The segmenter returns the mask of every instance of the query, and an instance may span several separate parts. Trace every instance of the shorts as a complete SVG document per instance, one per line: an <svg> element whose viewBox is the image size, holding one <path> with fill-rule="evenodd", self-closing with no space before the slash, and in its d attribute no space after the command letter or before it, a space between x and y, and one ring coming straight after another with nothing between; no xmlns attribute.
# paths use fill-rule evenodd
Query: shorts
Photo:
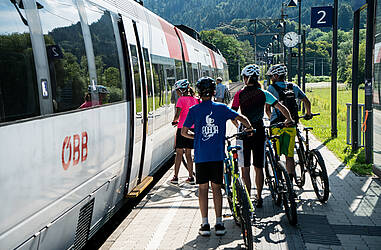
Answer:
<svg viewBox="0 0 381 250"><path fill-rule="evenodd" d="M216 184L222 184L223 182L223 173L224 165L223 161L214 161L212 162L207 162L197 163L195 164L196 168L196 184L204 184L209 182L210 181Z"/></svg>
<svg viewBox="0 0 381 250"><path fill-rule="evenodd" d="M296 136L296 128L294 127L290 127L286 128L281 128L283 129L277 128L272 128L271 132L273 136L274 135L279 135L280 137L278 141L277 139L276 145L278 154L281 155L283 154L288 157L294 157L295 138Z"/></svg>
<svg viewBox="0 0 381 250"><path fill-rule="evenodd" d="M185 137L181 135L181 128L178 128L176 134L175 142L175 146L176 150L178 148L184 149L183 148L189 149L193 149L194 147L194 139L190 139ZM193 129L189 129L192 131L193 131Z"/></svg>
<svg viewBox="0 0 381 250"><path fill-rule="evenodd" d="M244 167L250 167L251 165L251 154L253 157L253 165L257 168L263 168L264 166L265 144L265 134L264 127L262 126L260 127L256 127L256 132L251 136L247 137L242 140L242 145L243 147L241 157L239 154L239 159L243 156L243 166L242 164L242 160L239 160L239 166Z"/></svg>

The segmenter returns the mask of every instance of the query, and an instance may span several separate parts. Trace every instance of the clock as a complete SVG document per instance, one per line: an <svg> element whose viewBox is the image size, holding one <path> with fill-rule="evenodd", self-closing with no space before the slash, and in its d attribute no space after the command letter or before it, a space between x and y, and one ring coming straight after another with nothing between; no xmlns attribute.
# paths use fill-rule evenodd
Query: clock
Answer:
<svg viewBox="0 0 381 250"><path fill-rule="evenodd" d="M299 37L297 33L293 32L290 32L286 33L283 39L283 41L284 45L291 48L296 46L297 45L299 41Z"/></svg>

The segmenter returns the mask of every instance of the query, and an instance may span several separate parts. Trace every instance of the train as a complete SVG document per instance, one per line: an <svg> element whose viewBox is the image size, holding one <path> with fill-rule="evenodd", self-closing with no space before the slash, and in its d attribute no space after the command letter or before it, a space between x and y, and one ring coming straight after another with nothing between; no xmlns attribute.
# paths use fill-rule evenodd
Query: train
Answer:
<svg viewBox="0 0 381 250"><path fill-rule="evenodd" d="M201 41L198 33L184 25L173 25L147 9L140 3L130 0L10 0L0 2L0 191L1 196L0 217L0 249L81 249L86 243L122 206L141 193L158 170L173 156L175 128L171 124L175 108L171 100L173 85L179 79L188 78L193 85L201 76L221 77L226 81L228 77L227 62L218 49L211 44ZM81 109L87 97L93 104ZM106 90L102 94L96 91L101 87Z"/></svg>

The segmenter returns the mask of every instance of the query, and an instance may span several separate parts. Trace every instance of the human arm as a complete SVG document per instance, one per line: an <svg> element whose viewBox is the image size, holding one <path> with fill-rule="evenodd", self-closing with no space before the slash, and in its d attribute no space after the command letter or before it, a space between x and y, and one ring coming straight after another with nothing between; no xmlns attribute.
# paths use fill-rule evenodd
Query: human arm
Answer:
<svg viewBox="0 0 381 250"><path fill-rule="evenodd" d="M241 122L244 127L247 128L247 131L251 131L253 130L252 126L251 126L249 121L244 117L240 115L238 115L233 121L233 123L237 123L238 125L238 121Z"/></svg>
<svg viewBox="0 0 381 250"><path fill-rule="evenodd" d="M189 128L184 126L183 126L181 130L181 135L186 138L190 139L194 139L194 134L191 134Z"/></svg>
<svg viewBox="0 0 381 250"><path fill-rule="evenodd" d="M176 107L176 111L174 116L173 121L172 123L177 122L179 119L181 111L181 108L180 107Z"/></svg>
<svg viewBox="0 0 381 250"><path fill-rule="evenodd" d="M282 104L278 102L273 106L276 108L283 114L286 118L285 124L289 124L294 123L294 122L291 117L291 115L288 109Z"/></svg>
<svg viewBox="0 0 381 250"><path fill-rule="evenodd" d="M270 120L271 116L271 105L270 105L266 103L265 106L265 110L266 114Z"/></svg>
<svg viewBox="0 0 381 250"><path fill-rule="evenodd" d="M303 99L300 100L303 102L303 103L306 110L306 114L307 116L311 116L311 104L308 98L307 97L306 95Z"/></svg>

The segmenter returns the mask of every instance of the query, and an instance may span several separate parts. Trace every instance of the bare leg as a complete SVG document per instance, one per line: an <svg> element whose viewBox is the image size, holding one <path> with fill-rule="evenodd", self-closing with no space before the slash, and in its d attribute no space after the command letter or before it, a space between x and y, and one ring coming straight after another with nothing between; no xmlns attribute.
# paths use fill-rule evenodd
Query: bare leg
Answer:
<svg viewBox="0 0 381 250"><path fill-rule="evenodd" d="M262 198L261 195L264 183L264 179L263 168L259 168L255 167L255 172L256 174L255 178L257 190L257 195L258 199Z"/></svg>
<svg viewBox="0 0 381 250"><path fill-rule="evenodd" d="M290 174L295 174L295 165L294 158L292 157L286 157L286 164L287 172Z"/></svg>
<svg viewBox="0 0 381 250"><path fill-rule="evenodd" d="M222 217L222 197L221 188L221 184L216 184L212 182L213 200L214 201L215 211L216 217Z"/></svg>
<svg viewBox="0 0 381 250"><path fill-rule="evenodd" d="M251 186L250 171L250 167L243 167L241 168L242 174L242 178L245 184L249 194L250 196L251 190Z"/></svg>
<svg viewBox="0 0 381 250"><path fill-rule="evenodd" d="M193 177L193 163L191 155L191 149L185 149L185 154L187 162L187 166L189 174L189 177Z"/></svg>
<svg viewBox="0 0 381 250"><path fill-rule="evenodd" d="M202 217L203 218L208 217L208 195L209 183L205 183L203 184L199 184L199 204Z"/></svg>
<svg viewBox="0 0 381 250"><path fill-rule="evenodd" d="M185 150L177 148L179 149L176 149L175 167L175 174L174 174L177 178L178 176L179 170L182 159L182 156L184 151Z"/></svg>

